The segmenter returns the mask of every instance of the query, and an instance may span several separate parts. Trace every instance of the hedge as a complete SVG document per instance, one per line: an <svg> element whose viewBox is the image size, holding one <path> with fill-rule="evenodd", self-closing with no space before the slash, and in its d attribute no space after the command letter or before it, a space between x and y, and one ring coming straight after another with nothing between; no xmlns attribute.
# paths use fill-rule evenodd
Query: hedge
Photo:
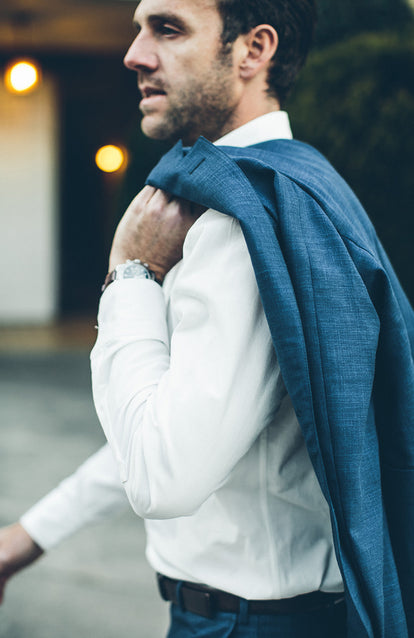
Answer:
<svg viewBox="0 0 414 638"><path fill-rule="evenodd" d="M373 34L363 35L313 54L302 74L288 105L295 136L315 146L322 151L352 186L370 215L410 298L414 300L413 240L414 231L414 29L403 33Z"/></svg>

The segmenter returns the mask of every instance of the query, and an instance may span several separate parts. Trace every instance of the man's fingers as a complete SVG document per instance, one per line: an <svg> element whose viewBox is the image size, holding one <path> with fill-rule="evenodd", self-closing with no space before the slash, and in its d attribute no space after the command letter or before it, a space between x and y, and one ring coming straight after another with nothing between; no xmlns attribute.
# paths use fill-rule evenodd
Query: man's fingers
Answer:
<svg viewBox="0 0 414 638"><path fill-rule="evenodd" d="M156 189L150 185L146 185L135 197L131 202L131 206L137 207L138 206L146 206L150 201L158 189Z"/></svg>
<svg viewBox="0 0 414 638"><path fill-rule="evenodd" d="M159 190L149 185L145 185L141 192L141 193L143 197L144 203L148 203L155 196Z"/></svg>
<svg viewBox="0 0 414 638"><path fill-rule="evenodd" d="M151 210L158 213L162 213L168 207L171 202L171 198L170 194L166 192L159 189L155 189L155 191L152 196L149 202L149 210Z"/></svg>
<svg viewBox="0 0 414 638"><path fill-rule="evenodd" d="M148 185L146 185L140 192L135 199L140 205L145 206L149 205L152 206L160 206L168 204L168 203L171 198L171 196L166 192Z"/></svg>
<svg viewBox="0 0 414 638"><path fill-rule="evenodd" d="M157 216L161 215L168 204L169 198L168 194L160 190L147 185L144 187L132 201L121 221L121 225L125 219L152 215Z"/></svg>
<svg viewBox="0 0 414 638"><path fill-rule="evenodd" d="M172 217L175 215L182 217L191 217L194 219L198 218L206 208L190 202L186 200L176 197L165 191L146 185L135 198L131 204L132 209L135 214L159 217Z"/></svg>

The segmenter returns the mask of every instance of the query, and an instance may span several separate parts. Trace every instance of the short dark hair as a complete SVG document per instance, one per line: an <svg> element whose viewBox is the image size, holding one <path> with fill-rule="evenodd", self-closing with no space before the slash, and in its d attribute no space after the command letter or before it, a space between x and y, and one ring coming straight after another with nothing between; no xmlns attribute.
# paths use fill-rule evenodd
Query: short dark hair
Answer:
<svg viewBox="0 0 414 638"><path fill-rule="evenodd" d="M279 46L269 70L268 81L268 92L279 100L283 104L293 85L296 77L306 60L312 42L316 19L316 7L315 0L216 0L218 9L223 22L222 40L224 45L232 44L239 35L246 34L253 28L261 24L269 24L276 29L279 39Z"/></svg>

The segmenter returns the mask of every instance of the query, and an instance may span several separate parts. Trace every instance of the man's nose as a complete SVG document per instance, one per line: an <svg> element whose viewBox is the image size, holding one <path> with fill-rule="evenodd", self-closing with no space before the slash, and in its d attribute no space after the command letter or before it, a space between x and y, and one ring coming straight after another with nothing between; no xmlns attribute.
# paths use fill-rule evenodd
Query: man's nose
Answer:
<svg viewBox="0 0 414 638"><path fill-rule="evenodd" d="M151 48L149 40L140 33L135 38L127 52L124 58L124 65L129 69L135 71L143 70L150 71L155 71L158 66L158 59L156 53Z"/></svg>

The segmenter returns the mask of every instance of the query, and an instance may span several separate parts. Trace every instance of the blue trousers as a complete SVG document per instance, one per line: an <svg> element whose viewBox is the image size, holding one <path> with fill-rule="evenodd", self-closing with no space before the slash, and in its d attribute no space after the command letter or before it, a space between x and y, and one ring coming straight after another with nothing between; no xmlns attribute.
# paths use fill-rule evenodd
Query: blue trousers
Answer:
<svg viewBox="0 0 414 638"><path fill-rule="evenodd" d="M167 638L327 638L346 638L346 614L345 603L340 603L330 608L311 612L282 615L249 614L242 609L238 614L219 612L211 620L184 610L176 605L171 605L171 623Z"/></svg>

